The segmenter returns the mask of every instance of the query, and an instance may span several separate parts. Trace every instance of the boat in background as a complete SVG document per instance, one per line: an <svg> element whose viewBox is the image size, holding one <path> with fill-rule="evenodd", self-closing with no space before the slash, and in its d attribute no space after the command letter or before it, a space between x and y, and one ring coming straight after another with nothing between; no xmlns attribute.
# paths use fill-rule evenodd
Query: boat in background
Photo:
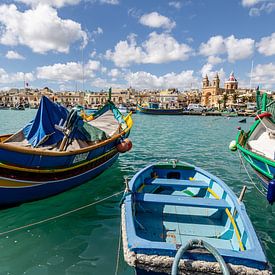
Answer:
<svg viewBox="0 0 275 275"><path fill-rule="evenodd" d="M22 129L16 133L0 136L0 206L7 206L40 199L57 194L89 180L101 173L115 162L119 154L131 149L131 143L128 137L133 123L130 115L123 117L113 103L110 101L99 111L94 114L92 122L86 122L77 114L77 110L71 110L70 112L65 108L53 102L44 95L41 100L39 108L34 119Z"/></svg>
<svg viewBox="0 0 275 275"><path fill-rule="evenodd" d="M248 162L262 182L264 187L268 191L267 196L268 201L272 204L275 200L275 104L275 100L268 98L267 94L265 93L261 95L259 90L257 90L257 103L258 115L256 115L255 120L249 131L240 130L233 145L230 149L234 151L238 149L244 159Z"/></svg>
<svg viewBox="0 0 275 275"><path fill-rule="evenodd" d="M156 102L149 102L149 107L144 107L140 105L137 105L137 110L141 113L145 114L158 115L182 115L183 113L183 109L181 108L160 108L160 103Z"/></svg>
<svg viewBox="0 0 275 275"><path fill-rule="evenodd" d="M17 104L16 106L12 107L11 106L11 110L25 110L25 108L23 104Z"/></svg>
<svg viewBox="0 0 275 275"><path fill-rule="evenodd" d="M119 110L121 114L125 115L129 113L128 109L125 105L121 104L118 106L118 110Z"/></svg>
<svg viewBox="0 0 275 275"><path fill-rule="evenodd" d="M244 205L223 181L209 173L199 168L189 164L173 160L149 165L134 175L128 184L123 198L121 211L124 258L127 263L135 268L137 274L172 274L177 274L177 268L183 274L218 274L222 271L226 274L272 274L267 260L260 243L247 214ZM216 263L217 258L221 268ZM180 258L184 259L179 262Z"/></svg>

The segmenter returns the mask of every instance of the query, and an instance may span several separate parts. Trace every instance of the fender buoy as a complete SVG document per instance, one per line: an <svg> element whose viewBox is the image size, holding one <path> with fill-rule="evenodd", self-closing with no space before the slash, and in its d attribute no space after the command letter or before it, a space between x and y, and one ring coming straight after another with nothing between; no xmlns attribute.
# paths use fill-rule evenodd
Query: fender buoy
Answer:
<svg viewBox="0 0 275 275"><path fill-rule="evenodd" d="M122 140L116 147L118 151L118 152L123 153L124 153L131 150L132 146L132 143L130 139L126 138L127 139Z"/></svg>
<svg viewBox="0 0 275 275"><path fill-rule="evenodd" d="M266 112L256 115L255 120L261 119L265 117L271 117L272 115L272 114L268 112Z"/></svg>
<svg viewBox="0 0 275 275"><path fill-rule="evenodd" d="M229 145L229 149L232 151L236 151L237 149L237 144L235 140L232 140Z"/></svg>

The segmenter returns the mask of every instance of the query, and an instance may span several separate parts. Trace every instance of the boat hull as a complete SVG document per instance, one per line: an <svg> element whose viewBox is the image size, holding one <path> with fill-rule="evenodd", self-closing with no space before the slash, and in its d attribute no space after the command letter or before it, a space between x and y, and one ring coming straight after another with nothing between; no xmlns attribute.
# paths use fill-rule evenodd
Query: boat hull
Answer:
<svg viewBox="0 0 275 275"><path fill-rule="evenodd" d="M0 203L1 207L19 204L26 202L31 201L42 199L51 196L55 195L77 186L94 178L104 171L114 163L117 159L119 154L117 152L113 153L110 153L97 159L94 164L91 168L85 171L80 172L75 171L67 177L62 179L54 180L52 177L52 180L33 181L29 180L24 180L13 178L0 177Z"/></svg>
<svg viewBox="0 0 275 275"><path fill-rule="evenodd" d="M262 184L265 189L268 189L268 185L270 181L274 178L275 174L275 161L273 161L260 155L245 148L243 144L246 144L248 138L245 135L244 131L241 131L237 137L237 147L241 154L245 160L251 167L256 173Z"/></svg>
<svg viewBox="0 0 275 275"><path fill-rule="evenodd" d="M138 105L138 110L140 113L154 115L183 115L183 109L159 109L147 108L139 106Z"/></svg>

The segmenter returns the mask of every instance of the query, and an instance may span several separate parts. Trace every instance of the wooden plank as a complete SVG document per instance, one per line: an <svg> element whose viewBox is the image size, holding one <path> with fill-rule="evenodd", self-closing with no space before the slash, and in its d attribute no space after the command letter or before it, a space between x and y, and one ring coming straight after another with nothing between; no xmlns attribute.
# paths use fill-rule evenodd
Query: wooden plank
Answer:
<svg viewBox="0 0 275 275"><path fill-rule="evenodd" d="M143 193L136 193L134 197L135 202L136 201L141 201L153 203L157 203L173 205L177 205L193 207L213 208L224 209L228 208L229 209L231 208L229 204L224 200L220 200L205 198L197 198L174 195L153 194L147 193L141 194Z"/></svg>
<svg viewBox="0 0 275 275"><path fill-rule="evenodd" d="M155 178L151 183L151 184L165 186L175 186L192 187L205 188L209 187L209 184L204 181L194 180L187 180L171 179L159 178Z"/></svg>

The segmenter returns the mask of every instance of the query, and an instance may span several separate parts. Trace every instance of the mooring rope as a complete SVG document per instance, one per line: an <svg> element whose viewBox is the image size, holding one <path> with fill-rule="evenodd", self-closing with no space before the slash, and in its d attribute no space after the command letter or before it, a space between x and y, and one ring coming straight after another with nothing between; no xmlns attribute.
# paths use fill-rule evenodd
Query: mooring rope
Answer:
<svg viewBox="0 0 275 275"><path fill-rule="evenodd" d="M124 192L124 190L123 190L111 195L104 198L91 203L80 207L66 212L52 217L46 218L48 219L41 220L37 222L32 223L16 228L6 231L0 233L0 237L1 236L14 232L27 228L40 224L46 223L46 222L60 218L76 212L81 210L92 206L100 203L118 195Z"/></svg>
<svg viewBox="0 0 275 275"><path fill-rule="evenodd" d="M120 229L119 235L119 239L117 253L116 265L115 274L116 275L118 274L119 263L120 259L120 251L121 247L122 231L122 224L120 221L120 227L119 231Z"/></svg>
<svg viewBox="0 0 275 275"><path fill-rule="evenodd" d="M253 180L248 171L248 169L247 169L245 164L244 163L240 152L238 151L239 156L240 160L240 161L246 172L251 182L258 191L259 192L265 197L266 197L266 194L265 194L258 188L256 184Z"/></svg>

